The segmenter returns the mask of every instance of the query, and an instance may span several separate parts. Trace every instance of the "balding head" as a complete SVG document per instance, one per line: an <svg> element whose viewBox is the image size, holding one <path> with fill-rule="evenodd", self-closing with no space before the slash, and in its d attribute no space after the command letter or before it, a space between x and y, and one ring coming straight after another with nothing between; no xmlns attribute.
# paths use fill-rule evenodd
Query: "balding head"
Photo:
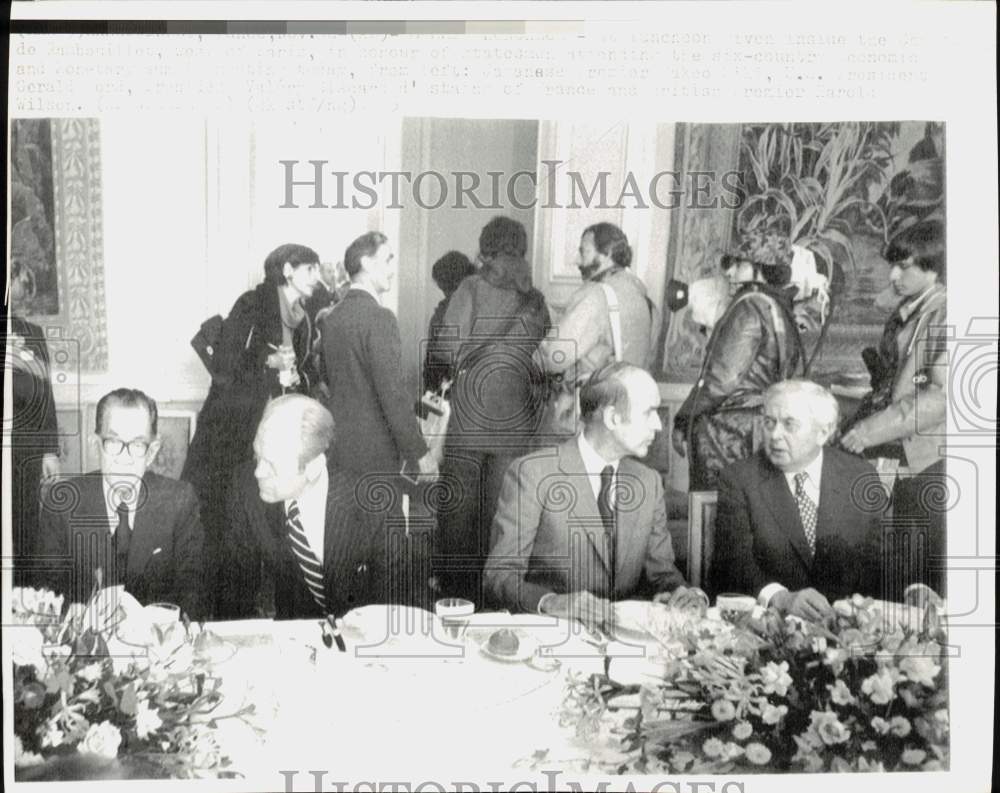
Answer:
<svg viewBox="0 0 1000 793"><path fill-rule="evenodd" d="M254 452L257 463L255 473L263 501L274 502L297 497L309 481L325 468L325 453L333 440L334 422L331 413L317 401L303 395L291 394L277 398L267 405L260 421L254 442Z"/></svg>
<svg viewBox="0 0 1000 793"><path fill-rule="evenodd" d="M607 453L607 459L617 459L628 454L643 458L656 434L662 427L658 411L660 400L659 388L650 374L639 367L623 362L612 362L596 370L580 391L580 408L587 438L596 447L600 444Z"/></svg>

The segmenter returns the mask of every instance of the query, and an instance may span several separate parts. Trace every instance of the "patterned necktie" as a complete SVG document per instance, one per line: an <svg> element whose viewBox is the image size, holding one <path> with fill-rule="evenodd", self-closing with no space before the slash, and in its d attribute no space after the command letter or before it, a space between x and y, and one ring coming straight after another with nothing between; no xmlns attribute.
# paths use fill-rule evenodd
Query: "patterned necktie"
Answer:
<svg viewBox="0 0 1000 793"><path fill-rule="evenodd" d="M116 510L118 520L115 530L112 535L112 547L114 555L114 573L109 584L124 583L131 536L131 531L128 519L129 511L126 503L120 502Z"/></svg>
<svg viewBox="0 0 1000 793"><path fill-rule="evenodd" d="M610 550L611 592L614 593L617 547L617 532L615 511L611 501L614 478L614 467L608 464L601 470L601 481L598 499L598 506Z"/></svg>
<svg viewBox="0 0 1000 793"><path fill-rule="evenodd" d="M805 482L808 476L804 471L794 474L795 488L795 496L803 527L811 554L815 554L816 539L817 509L816 505L805 491Z"/></svg>
<svg viewBox="0 0 1000 793"><path fill-rule="evenodd" d="M303 576L304 582L324 614L328 611L323 581L323 570L315 554L312 550L302 527L298 505L294 499L288 502L286 524L290 545Z"/></svg>

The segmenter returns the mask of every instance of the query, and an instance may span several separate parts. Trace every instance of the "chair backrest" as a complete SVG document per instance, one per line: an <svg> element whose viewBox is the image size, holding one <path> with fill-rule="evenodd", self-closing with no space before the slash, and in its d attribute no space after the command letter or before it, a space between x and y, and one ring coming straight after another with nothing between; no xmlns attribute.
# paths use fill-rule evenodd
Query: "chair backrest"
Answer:
<svg viewBox="0 0 1000 793"><path fill-rule="evenodd" d="M688 494L688 583L693 586L704 588L710 579L711 563L714 550L714 534L718 495L716 491L693 491Z"/></svg>

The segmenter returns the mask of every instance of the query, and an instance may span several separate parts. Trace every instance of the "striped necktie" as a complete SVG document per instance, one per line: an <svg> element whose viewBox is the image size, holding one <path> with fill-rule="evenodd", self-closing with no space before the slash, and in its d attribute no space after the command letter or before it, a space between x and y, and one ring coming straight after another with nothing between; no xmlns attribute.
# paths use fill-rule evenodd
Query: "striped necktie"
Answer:
<svg viewBox="0 0 1000 793"><path fill-rule="evenodd" d="M600 476L601 480L598 501L599 512L603 523L607 539L609 551L610 587L610 596L614 597L615 587L615 579L617 564L617 526L615 505L611 502L614 484L614 469L612 465L607 465L602 470Z"/></svg>
<svg viewBox="0 0 1000 793"><path fill-rule="evenodd" d="M323 580L323 569L311 548L302 527L299 509L296 500L290 500L287 505L286 526L291 549L302 573L304 582L323 613L327 613L327 605Z"/></svg>

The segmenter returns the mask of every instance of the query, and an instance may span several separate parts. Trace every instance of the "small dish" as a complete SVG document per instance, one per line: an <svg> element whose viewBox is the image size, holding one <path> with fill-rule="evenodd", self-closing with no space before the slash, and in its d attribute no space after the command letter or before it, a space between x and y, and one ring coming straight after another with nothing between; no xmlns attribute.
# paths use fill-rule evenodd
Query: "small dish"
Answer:
<svg viewBox="0 0 1000 793"><path fill-rule="evenodd" d="M490 648L490 639L495 634L491 634L480 646L481 652L489 658L506 663L519 663L530 659L535 653L538 648L538 642L524 631L516 629L512 631L518 640L518 647L515 653L511 654L498 653Z"/></svg>

